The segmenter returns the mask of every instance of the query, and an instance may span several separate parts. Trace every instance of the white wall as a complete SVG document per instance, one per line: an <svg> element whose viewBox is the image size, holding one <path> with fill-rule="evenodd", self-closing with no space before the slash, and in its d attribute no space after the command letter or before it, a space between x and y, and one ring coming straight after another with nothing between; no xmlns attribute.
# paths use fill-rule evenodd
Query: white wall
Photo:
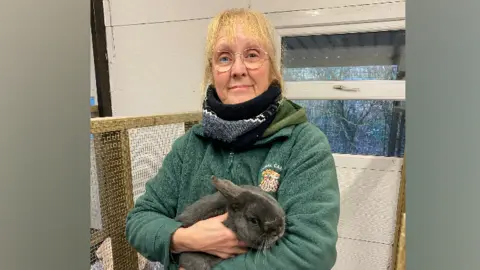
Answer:
<svg viewBox="0 0 480 270"><path fill-rule="evenodd" d="M133 116L184 112L200 110L201 94L200 84L202 78L203 50L206 28L210 18L220 11L232 7L251 7L266 13L275 25L286 35L296 28L301 28L305 31L321 26L330 27L341 24L404 20L405 14L405 1L357 0L332 0L328 1L310 0L283 1L263 0L237 0L233 1L217 0L134 0L104 0L109 58L113 116Z"/></svg>

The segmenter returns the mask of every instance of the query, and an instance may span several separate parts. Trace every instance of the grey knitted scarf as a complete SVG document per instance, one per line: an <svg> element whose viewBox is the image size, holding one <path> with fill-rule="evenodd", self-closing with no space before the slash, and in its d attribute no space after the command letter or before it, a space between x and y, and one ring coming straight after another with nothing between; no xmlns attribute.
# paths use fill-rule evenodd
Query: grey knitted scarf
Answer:
<svg viewBox="0 0 480 270"><path fill-rule="evenodd" d="M219 99L214 88L211 85L207 90L207 94L203 106L203 118L202 123L205 136L220 142L234 148L244 148L250 146L261 137L263 133L274 119L281 100L281 91L279 87L275 85L271 85L265 92L251 100L240 104L230 105L223 104Z"/></svg>

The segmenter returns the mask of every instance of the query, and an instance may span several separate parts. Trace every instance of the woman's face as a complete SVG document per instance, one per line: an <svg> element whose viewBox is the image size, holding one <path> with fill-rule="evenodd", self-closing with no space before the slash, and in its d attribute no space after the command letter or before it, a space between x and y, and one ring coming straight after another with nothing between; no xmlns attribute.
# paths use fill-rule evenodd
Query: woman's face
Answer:
<svg viewBox="0 0 480 270"><path fill-rule="evenodd" d="M216 69L215 60L212 64L213 79L217 94L223 104L236 104L245 102L252 99L266 91L270 84L270 63L267 56L260 67L256 69L247 69L242 60L242 55L247 49L258 48L264 50L252 37L245 36L240 26L237 30L236 40L233 44L229 44L226 39L221 35L214 47L214 55L220 51L227 51L233 54L234 61L229 71L221 72Z"/></svg>

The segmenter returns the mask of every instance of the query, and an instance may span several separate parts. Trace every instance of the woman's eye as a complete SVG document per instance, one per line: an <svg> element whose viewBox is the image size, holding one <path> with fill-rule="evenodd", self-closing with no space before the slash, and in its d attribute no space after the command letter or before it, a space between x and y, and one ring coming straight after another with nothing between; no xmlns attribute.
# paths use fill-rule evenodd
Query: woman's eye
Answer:
<svg viewBox="0 0 480 270"><path fill-rule="evenodd" d="M220 57L219 60L219 62L223 63L227 63L231 60L227 57L225 55L224 57Z"/></svg>
<svg viewBox="0 0 480 270"><path fill-rule="evenodd" d="M245 55L247 59L248 58L258 58L260 54L255 50L248 50Z"/></svg>

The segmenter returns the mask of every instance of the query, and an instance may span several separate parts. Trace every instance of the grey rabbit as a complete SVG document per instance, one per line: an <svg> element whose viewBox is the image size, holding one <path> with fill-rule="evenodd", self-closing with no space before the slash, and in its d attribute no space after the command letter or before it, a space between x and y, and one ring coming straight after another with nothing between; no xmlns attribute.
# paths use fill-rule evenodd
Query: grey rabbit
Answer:
<svg viewBox="0 0 480 270"><path fill-rule="evenodd" d="M234 232L239 240L245 242L249 248L260 250L265 250L271 247L284 235L285 229L285 215L284 211L273 197L256 186L245 185L239 186L234 184L230 181L212 176L212 182L218 191L216 193L209 195L203 197L186 208L176 219L185 227L191 226L197 222L203 220L228 212L228 218L222 223ZM180 254L179 260L180 266L188 270L207 270L211 269L224 259L213 255L201 252L186 252Z"/></svg>

